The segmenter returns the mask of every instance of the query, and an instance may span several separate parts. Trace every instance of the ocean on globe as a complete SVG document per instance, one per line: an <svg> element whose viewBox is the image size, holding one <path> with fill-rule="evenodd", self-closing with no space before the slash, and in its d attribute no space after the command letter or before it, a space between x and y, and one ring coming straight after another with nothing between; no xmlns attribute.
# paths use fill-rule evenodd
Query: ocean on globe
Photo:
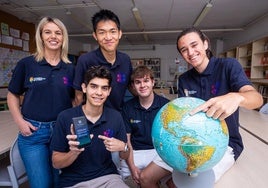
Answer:
<svg viewBox="0 0 268 188"><path fill-rule="evenodd" d="M160 109L154 120L152 130L152 138L155 149L161 158L170 166L175 170L185 173L199 173L210 169L221 160L227 148L229 139L228 129L225 121L220 121L206 116L205 112L199 112L194 115L189 115L190 111L206 101L197 98L189 97L181 97L169 102Z"/></svg>

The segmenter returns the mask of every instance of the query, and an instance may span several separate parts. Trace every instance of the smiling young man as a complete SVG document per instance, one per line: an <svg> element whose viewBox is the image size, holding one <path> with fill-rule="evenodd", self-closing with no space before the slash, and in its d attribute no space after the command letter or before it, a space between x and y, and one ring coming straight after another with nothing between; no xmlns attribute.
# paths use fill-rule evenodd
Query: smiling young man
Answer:
<svg viewBox="0 0 268 188"><path fill-rule="evenodd" d="M251 84L239 62L233 58L219 58L213 57L210 47L210 41L204 33L195 27L185 29L185 30L180 33L177 39L177 49L187 63L194 67L184 73L179 77L178 91L179 97L183 97L187 96L200 98L207 101L192 111L191 115L201 111L205 112L207 116L212 118L226 121L229 132L229 145L221 161L213 167L213 169L216 183L222 175L230 169L243 151L243 144L241 136L239 132L239 107L243 107L249 109L257 108L262 105L263 101L262 97Z"/></svg>
<svg viewBox="0 0 268 188"><path fill-rule="evenodd" d="M123 181L119 175L116 167L112 159L111 152L118 152L121 158L126 159L129 154L126 143L127 139L124 123L120 112L103 105L111 91L111 84L112 76L106 68L101 66L96 67L91 67L85 74L85 80L82 86L82 90L86 95L86 103L70 109L66 110L59 114L53 134L52 138L51 147L53 151L52 160L54 168L61 169L60 180L60 187L83 187L100 188L98 187L112 188L116 187L124 188L128 187ZM89 145L83 148L78 149L79 141L77 141L77 136L74 132L72 118L82 116L86 117L87 125L90 133L91 141Z"/></svg>
<svg viewBox="0 0 268 188"><path fill-rule="evenodd" d="M130 59L128 55L121 52L117 51L117 49L122 33L120 26L120 22L118 18L112 11L108 10L101 10L92 17L93 32L93 36L98 43L100 48L80 56L77 63L76 68L75 78L73 84L76 91L75 100L77 105L81 104L83 100L83 94L81 90L81 85L85 71L92 66L100 65L104 66L108 68L112 74L113 79L111 85L113 89L112 90L106 102L108 106L120 111L123 103L124 96L128 86L129 82L129 78L132 71L132 67Z"/></svg>
<svg viewBox="0 0 268 188"><path fill-rule="evenodd" d="M131 85L137 94L138 95L124 104L122 112L125 123L127 134L130 153L129 158L121 161L121 168L120 173L123 178L125 178L131 175L133 180L142 187L158 187L158 181L171 174L172 168L165 164L158 155L153 145L151 136L153 121L157 113L169 100L156 94L153 91L154 83L154 78L152 70L145 66L140 66L133 70L131 77ZM147 167L150 163L150 167L148 171Z"/></svg>

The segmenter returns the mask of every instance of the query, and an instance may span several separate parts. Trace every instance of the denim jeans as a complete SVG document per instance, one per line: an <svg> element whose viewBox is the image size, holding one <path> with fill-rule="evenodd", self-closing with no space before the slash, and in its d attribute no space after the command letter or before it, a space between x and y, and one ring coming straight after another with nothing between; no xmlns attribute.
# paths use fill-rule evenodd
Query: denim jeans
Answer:
<svg viewBox="0 0 268 188"><path fill-rule="evenodd" d="M24 119L29 122L33 125L39 129L33 132L31 136L24 136L21 134L19 134L18 139L18 145L21 156L24 163L28 178L29 182L31 188L48 188L57 187L59 175L59 171L53 168L51 159L52 155L50 148L50 142L53 129L55 122L40 122L32 120Z"/></svg>

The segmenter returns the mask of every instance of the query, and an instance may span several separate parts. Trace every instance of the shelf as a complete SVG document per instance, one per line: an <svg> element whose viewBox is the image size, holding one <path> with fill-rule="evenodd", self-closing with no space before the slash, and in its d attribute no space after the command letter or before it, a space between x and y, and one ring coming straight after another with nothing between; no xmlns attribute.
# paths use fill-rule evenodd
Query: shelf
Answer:
<svg viewBox="0 0 268 188"><path fill-rule="evenodd" d="M250 81L253 83L265 85L268 85L268 79L251 79Z"/></svg>
<svg viewBox="0 0 268 188"><path fill-rule="evenodd" d="M268 54L268 50L266 50L264 51L256 52L252 55L259 55Z"/></svg>
<svg viewBox="0 0 268 188"><path fill-rule="evenodd" d="M268 64L266 65L255 65L252 67L257 68L268 68Z"/></svg>
<svg viewBox="0 0 268 188"><path fill-rule="evenodd" d="M246 58L247 59L252 57L252 55L246 55L244 56L239 56L239 58Z"/></svg>
<svg viewBox="0 0 268 188"><path fill-rule="evenodd" d="M262 38L237 47L236 49L236 53L232 53L237 55L237 60L238 60L245 72L245 73L251 81L256 89L261 93L264 99L264 103L268 101L268 36L263 38ZM226 57L227 51L226 53L222 53L220 57Z"/></svg>
<svg viewBox="0 0 268 188"><path fill-rule="evenodd" d="M147 66L148 67L153 70L155 80L157 81L160 80L161 76L161 59L159 58L139 58L137 59L131 59L132 67L135 68L138 66L143 65Z"/></svg>

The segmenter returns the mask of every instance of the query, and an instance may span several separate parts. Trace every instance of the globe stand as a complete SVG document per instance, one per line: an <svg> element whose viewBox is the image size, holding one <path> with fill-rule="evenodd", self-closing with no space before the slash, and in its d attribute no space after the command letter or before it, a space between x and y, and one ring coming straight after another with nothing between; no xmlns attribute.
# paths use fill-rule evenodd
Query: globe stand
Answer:
<svg viewBox="0 0 268 188"><path fill-rule="evenodd" d="M176 186L180 188L200 188L198 187L212 188L214 187L215 179L214 173L212 169L210 170L199 173L192 173L188 174L179 172L174 170L172 174L173 181Z"/></svg>

